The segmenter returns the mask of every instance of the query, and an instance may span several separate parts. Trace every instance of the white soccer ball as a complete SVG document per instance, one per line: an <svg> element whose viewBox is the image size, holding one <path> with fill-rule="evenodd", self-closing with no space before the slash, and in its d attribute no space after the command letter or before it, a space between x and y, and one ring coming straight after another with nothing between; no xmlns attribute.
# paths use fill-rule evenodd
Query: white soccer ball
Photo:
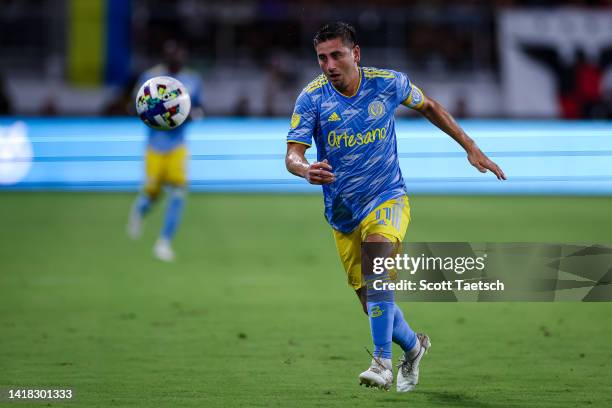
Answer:
<svg viewBox="0 0 612 408"><path fill-rule="evenodd" d="M166 76L159 76L150 79L143 84L138 92L136 99L136 106L137 112L141 120L148 126L158 130L170 130L179 127L187 118L189 114L191 106L191 100L186 88L181 82L174 78Z"/></svg>

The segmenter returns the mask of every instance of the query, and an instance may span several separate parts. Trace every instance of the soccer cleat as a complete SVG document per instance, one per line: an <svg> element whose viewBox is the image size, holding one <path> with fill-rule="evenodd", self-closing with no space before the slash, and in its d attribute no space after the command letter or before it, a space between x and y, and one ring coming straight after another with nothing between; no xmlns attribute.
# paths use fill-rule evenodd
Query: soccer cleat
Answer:
<svg viewBox="0 0 612 408"><path fill-rule="evenodd" d="M419 366L422 359L425 354L431 346L430 338L425 334L417 333L417 339L421 346L417 356L411 359L405 352L398 365L397 386L397 392L408 392L413 390L418 383L419 379Z"/></svg>
<svg viewBox="0 0 612 408"><path fill-rule="evenodd" d="M135 207L130 213L128 221L127 229L127 233L130 238L134 240L141 238L142 233L143 217Z"/></svg>
<svg viewBox="0 0 612 408"><path fill-rule="evenodd" d="M367 387L374 387L385 390L389 390L393 382L393 377L392 364L390 359L375 358L372 359L371 366L366 371L362 372L359 376L360 385L364 385Z"/></svg>
<svg viewBox="0 0 612 408"><path fill-rule="evenodd" d="M155 257L159 259L166 262L172 262L175 256L169 240L163 238L159 238L156 243L153 250Z"/></svg>

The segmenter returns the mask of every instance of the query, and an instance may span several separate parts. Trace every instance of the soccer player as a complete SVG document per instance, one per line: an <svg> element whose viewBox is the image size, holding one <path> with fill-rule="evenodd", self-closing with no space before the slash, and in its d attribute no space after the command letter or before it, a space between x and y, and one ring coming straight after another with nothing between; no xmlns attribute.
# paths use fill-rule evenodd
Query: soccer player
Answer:
<svg viewBox="0 0 612 408"><path fill-rule="evenodd" d="M154 254L158 259L169 262L175 257L171 242L176 233L184 205L187 181L186 170L186 164L188 153L185 143L185 124L175 129L164 131L149 129L147 147L145 159L146 179L141 192L131 210L128 225L128 235L135 240L140 237L142 230L143 218L149 211L159 197L163 186L167 186L168 200L163 227L160 235L154 246ZM192 107L190 117L202 116L202 81L200 76L192 70L184 68L184 64L187 57L186 47L170 39L164 45L164 62L143 73L137 82L136 92L146 80L156 76L170 76L175 78L185 85L190 95Z"/></svg>
<svg viewBox="0 0 612 408"><path fill-rule="evenodd" d="M314 45L320 67L323 73L306 86L297 99L287 139L286 168L293 174L304 178L311 184L322 185L326 218L332 227L337 249L347 275L349 284L355 290L365 312L369 316L374 353L370 367L359 375L360 384L388 390L394 381L391 358L392 342L397 343L403 350L397 377L397 392L412 391L418 382L420 361L431 344L427 335L413 332L395 301L392 291L373 290L363 278L361 267L361 242L400 243L404 238L410 219L409 203L397 155L397 144L394 125L394 110L400 105L416 110L460 144L466 150L468 161L481 172L491 171L500 180L506 179L503 171L482 152L441 105L427 96L402 73L389 70L360 66L360 48L356 41L354 27L342 22L335 22L322 27L314 36ZM311 145L313 137L317 147L317 160L310 164L305 157L305 152Z"/></svg>

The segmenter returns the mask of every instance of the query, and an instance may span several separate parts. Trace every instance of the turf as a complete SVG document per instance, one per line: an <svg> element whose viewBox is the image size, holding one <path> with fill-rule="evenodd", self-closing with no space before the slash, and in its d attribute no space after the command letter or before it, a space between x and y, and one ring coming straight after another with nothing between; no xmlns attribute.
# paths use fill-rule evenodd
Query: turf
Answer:
<svg viewBox="0 0 612 408"><path fill-rule="evenodd" d="M358 387L356 375L370 362L363 346L370 346L368 322L345 283L329 228L321 217L321 200L319 196L249 195L191 195L176 244L179 260L170 265L155 261L149 254L161 221L161 208L155 209L142 240L134 243L125 238L123 227L133 196L124 194L1 193L0 206L0 387L73 387L76 400L50 406L85 407L334 406L558 407L612 406L612 303L421 303L401 305L412 326L431 335L433 346L423 363L418 391L408 394L387 393ZM612 198L512 197L416 197L412 199L413 221L408 233L412 241L483 241L608 242L612 241ZM25 403L18 406L46 406L46 403Z"/></svg>

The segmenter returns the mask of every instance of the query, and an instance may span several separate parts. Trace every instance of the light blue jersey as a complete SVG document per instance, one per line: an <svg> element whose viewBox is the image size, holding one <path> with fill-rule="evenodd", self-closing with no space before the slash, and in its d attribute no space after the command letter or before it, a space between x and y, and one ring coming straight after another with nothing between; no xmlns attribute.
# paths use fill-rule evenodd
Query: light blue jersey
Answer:
<svg viewBox="0 0 612 408"><path fill-rule="evenodd" d="M394 111L401 103L419 109L424 99L420 90L411 84L406 75L391 70L363 67L360 71L360 83L355 95L349 98L336 90L324 75L320 75L302 91L296 102L287 141L311 145L313 136L317 147L318 161L328 159L336 179L334 183L323 185L326 218L333 228L345 234L354 230L365 217L379 205L386 201L406 194L406 189L398 161Z"/></svg>
<svg viewBox="0 0 612 408"><path fill-rule="evenodd" d="M192 108L202 106L202 79L196 72L188 69L183 69L177 73L170 73L164 65L160 64L148 70L141 75L137 83L136 91L149 79L158 76L170 76L175 78L181 82L187 89L190 95ZM148 146L155 151L163 153L168 152L184 144L185 140L185 124L175 129L162 131L149 128Z"/></svg>

